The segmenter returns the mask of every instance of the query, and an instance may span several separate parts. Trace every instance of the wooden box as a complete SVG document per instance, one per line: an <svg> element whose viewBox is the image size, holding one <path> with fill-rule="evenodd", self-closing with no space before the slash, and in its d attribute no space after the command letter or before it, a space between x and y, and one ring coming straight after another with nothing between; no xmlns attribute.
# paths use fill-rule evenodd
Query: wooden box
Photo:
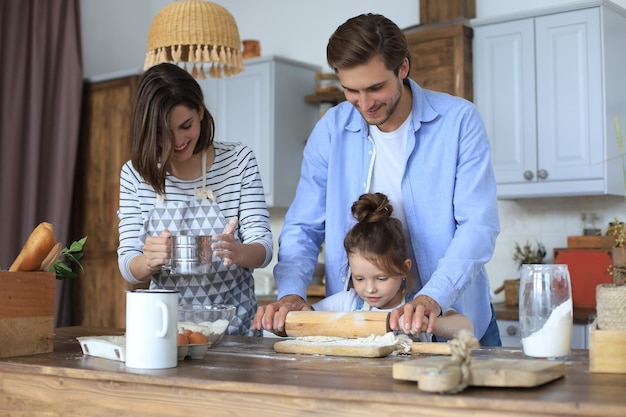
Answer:
<svg viewBox="0 0 626 417"><path fill-rule="evenodd" d="M597 320L592 323L589 336L589 360L590 372L595 373L626 373L626 331L622 330L601 330L597 328Z"/></svg>
<svg viewBox="0 0 626 417"><path fill-rule="evenodd" d="M615 245L615 236L567 236L567 247L570 249L612 249Z"/></svg>
<svg viewBox="0 0 626 417"><path fill-rule="evenodd" d="M476 11L475 0L420 0L420 24L429 24L443 22L461 18L471 19L475 17Z"/></svg>
<svg viewBox="0 0 626 417"><path fill-rule="evenodd" d="M519 306L519 295L520 279L512 279L510 280L504 280L505 304L511 306Z"/></svg>
<svg viewBox="0 0 626 417"><path fill-rule="evenodd" d="M460 23L447 23L434 25L421 25L405 29L404 31L412 59L410 77L424 88L448 93L473 101L473 74L472 47L473 31L470 26Z"/></svg>
<svg viewBox="0 0 626 417"><path fill-rule="evenodd" d="M53 348L55 294L56 284L56 275L52 272L0 272L0 280L2 287L0 294L0 358L52 352Z"/></svg>

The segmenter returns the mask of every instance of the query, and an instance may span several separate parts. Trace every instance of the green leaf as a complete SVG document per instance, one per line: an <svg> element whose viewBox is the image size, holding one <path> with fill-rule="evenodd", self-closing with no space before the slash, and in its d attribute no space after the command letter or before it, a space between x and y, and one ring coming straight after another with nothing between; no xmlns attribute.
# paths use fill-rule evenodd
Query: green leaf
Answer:
<svg viewBox="0 0 626 417"><path fill-rule="evenodd" d="M68 264L68 262L75 263L84 271L82 266L79 261L83 255L83 249L87 239L86 236L81 239L72 243L69 248L62 248L59 259L54 264L53 268L56 274L57 279L75 278L79 276L77 275Z"/></svg>
<svg viewBox="0 0 626 417"><path fill-rule="evenodd" d="M85 243L88 237L84 237L78 241L73 242L70 246L69 252L71 253L75 253L82 252Z"/></svg>

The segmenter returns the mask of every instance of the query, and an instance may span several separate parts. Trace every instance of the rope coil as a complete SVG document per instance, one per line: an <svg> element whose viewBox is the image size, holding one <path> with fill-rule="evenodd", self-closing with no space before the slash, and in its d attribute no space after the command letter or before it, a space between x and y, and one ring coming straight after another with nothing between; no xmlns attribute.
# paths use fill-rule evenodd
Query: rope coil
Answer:
<svg viewBox="0 0 626 417"><path fill-rule="evenodd" d="M440 394L454 394L463 391L469 384L471 376L471 349L477 348L480 346L478 341L471 331L463 329L459 332L455 338L449 341L452 353L452 356L450 361L439 367L439 372L445 372L447 368L456 367L460 367L461 373L461 378L457 386L449 390L440 392Z"/></svg>

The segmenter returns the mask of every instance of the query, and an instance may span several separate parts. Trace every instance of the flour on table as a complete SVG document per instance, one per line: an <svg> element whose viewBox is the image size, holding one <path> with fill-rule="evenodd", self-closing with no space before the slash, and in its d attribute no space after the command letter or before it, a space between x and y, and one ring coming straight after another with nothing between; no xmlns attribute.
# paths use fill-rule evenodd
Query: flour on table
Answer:
<svg viewBox="0 0 626 417"><path fill-rule="evenodd" d="M413 341L407 334L399 334L397 335L392 332L389 332L384 335L371 335L367 337L359 338L349 338L326 336L304 336L295 338L294 340L305 343L314 343L331 345L339 345L343 346L347 345L354 346L376 346L409 345Z"/></svg>

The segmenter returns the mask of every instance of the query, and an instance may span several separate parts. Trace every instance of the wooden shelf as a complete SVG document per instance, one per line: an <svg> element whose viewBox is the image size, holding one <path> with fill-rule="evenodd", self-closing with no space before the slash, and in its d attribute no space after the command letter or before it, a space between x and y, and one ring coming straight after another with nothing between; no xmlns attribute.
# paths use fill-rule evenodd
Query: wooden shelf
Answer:
<svg viewBox="0 0 626 417"><path fill-rule="evenodd" d="M305 102L310 104L329 103L337 104L343 101L345 101L345 97L343 91L334 91L336 92L319 93L311 95L305 96Z"/></svg>
<svg viewBox="0 0 626 417"><path fill-rule="evenodd" d="M325 294L326 290L324 285L310 285L307 290L307 303L310 305L325 298ZM263 306L271 303L277 301L276 293L272 295L261 295L257 296L257 298L259 305Z"/></svg>
<svg viewBox="0 0 626 417"><path fill-rule="evenodd" d="M311 285L307 290L307 296L321 297L325 297L325 286L323 285Z"/></svg>

